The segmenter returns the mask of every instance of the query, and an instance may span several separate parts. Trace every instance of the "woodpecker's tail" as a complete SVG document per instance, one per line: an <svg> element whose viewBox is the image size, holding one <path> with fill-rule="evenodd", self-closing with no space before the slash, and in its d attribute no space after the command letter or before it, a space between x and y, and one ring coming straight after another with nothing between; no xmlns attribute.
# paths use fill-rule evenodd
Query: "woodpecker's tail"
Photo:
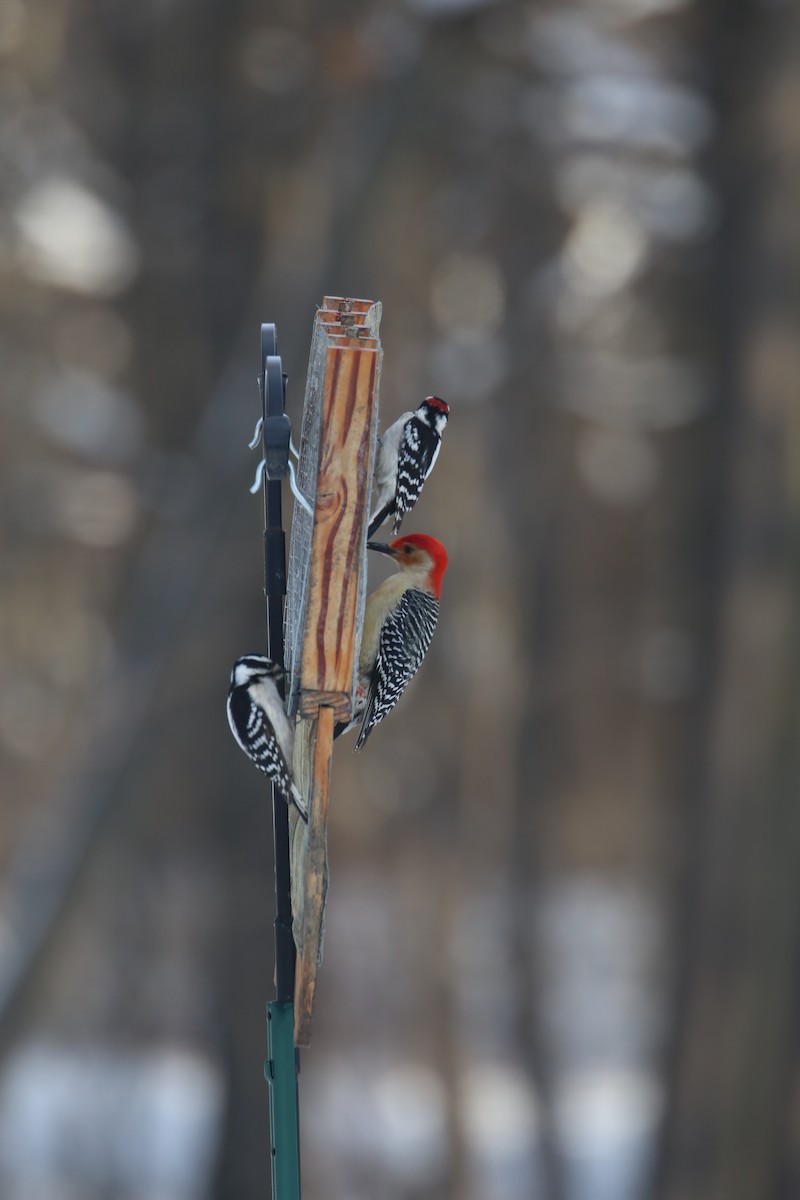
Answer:
<svg viewBox="0 0 800 1200"><path fill-rule="evenodd" d="M370 522L368 529L368 539L371 539L393 510L394 501L390 500L382 509L380 509Z"/></svg>
<svg viewBox="0 0 800 1200"><path fill-rule="evenodd" d="M362 724L359 734L354 747L354 752L360 751L366 742L375 725L367 720L365 720Z"/></svg>
<svg viewBox="0 0 800 1200"><path fill-rule="evenodd" d="M294 783L291 786L291 801L304 823L308 825L308 812L307 807L300 792Z"/></svg>

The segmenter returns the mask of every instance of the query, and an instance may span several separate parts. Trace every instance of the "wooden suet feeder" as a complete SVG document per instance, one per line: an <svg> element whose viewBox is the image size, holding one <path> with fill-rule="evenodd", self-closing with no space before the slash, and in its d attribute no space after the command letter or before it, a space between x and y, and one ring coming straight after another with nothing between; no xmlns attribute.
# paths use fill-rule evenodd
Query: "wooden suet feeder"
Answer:
<svg viewBox="0 0 800 1200"><path fill-rule="evenodd" d="M305 395L297 480L313 511L313 516L297 503L292 526L286 603L286 655L289 712L296 715L294 777L309 806L309 826L290 813L293 932L297 953L295 1000L295 1045L306 1046L310 1043L317 972L321 960L327 880L327 810L334 722L348 720L352 712L366 591L366 547L370 494L378 427L378 393L382 353L379 336L381 305L371 301L326 297L315 317Z"/></svg>

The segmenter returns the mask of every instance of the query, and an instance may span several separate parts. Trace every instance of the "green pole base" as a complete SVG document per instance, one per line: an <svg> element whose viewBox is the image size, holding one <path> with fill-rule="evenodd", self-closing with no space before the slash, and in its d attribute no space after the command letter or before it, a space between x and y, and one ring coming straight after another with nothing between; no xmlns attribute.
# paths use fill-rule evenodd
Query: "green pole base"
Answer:
<svg viewBox="0 0 800 1200"><path fill-rule="evenodd" d="M267 1004L268 1057L265 1066L265 1076L270 1086L270 1119L272 1194L273 1200L300 1200L299 1124L298 1117L298 1096L292 1003L275 1001Z"/></svg>

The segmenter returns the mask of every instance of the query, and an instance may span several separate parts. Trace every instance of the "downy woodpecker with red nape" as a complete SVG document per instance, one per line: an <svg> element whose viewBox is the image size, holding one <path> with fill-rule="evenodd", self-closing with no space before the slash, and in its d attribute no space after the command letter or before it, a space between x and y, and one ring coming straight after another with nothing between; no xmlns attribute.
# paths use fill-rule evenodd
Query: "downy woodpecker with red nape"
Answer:
<svg viewBox="0 0 800 1200"><path fill-rule="evenodd" d="M367 599L359 660L357 687L352 721L336 727L336 736L360 722L361 726L355 749L360 750L376 725L389 714L420 667L429 648L437 622L442 581L448 562L445 547L435 538L422 534L413 534L397 539L390 544L367 542L368 548L393 558L400 569L377 587Z"/></svg>
<svg viewBox="0 0 800 1200"><path fill-rule="evenodd" d="M394 517L393 533L397 534L406 513L414 507L426 479L432 470L440 451L442 436L449 417L449 405L434 395L425 399L415 412L406 412L391 425L379 439L371 502L372 510L367 536L371 537L390 515Z"/></svg>
<svg viewBox="0 0 800 1200"><path fill-rule="evenodd" d="M233 666L227 702L227 713L231 730L239 745L261 771L265 773L286 801L293 803L304 822L308 822L308 814L302 796L292 780L291 769L293 754L294 733L277 686L284 675L284 669L266 656L251 654L239 658Z"/></svg>

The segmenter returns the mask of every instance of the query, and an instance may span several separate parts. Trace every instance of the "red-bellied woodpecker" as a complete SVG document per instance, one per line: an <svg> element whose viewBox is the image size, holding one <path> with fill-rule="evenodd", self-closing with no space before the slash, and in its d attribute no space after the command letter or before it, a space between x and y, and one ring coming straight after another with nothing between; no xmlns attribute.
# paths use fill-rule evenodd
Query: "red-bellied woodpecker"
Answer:
<svg viewBox="0 0 800 1200"><path fill-rule="evenodd" d="M368 548L392 556L400 569L377 587L367 599L359 660L358 681L353 717L349 724L337 726L336 735L360 722L361 726L355 749L361 749L374 728L394 707L423 662L437 623L441 585L448 561L444 546L435 538L422 534L412 534L398 539L389 544L367 542Z"/></svg>
<svg viewBox="0 0 800 1200"><path fill-rule="evenodd" d="M291 770L294 736L277 684L284 674L283 668L265 656L252 654L239 658L233 666L227 702L228 719L232 733L240 746L260 770L266 774L286 800L294 804L303 820L307 822L308 814L300 792L292 781Z"/></svg>
<svg viewBox="0 0 800 1200"><path fill-rule="evenodd" d="M372 514L367 535L371 538L388 517L394 516L393 533L398 533L405 514L413 508L439 454L442 436L449 417L449 405L438 397L430 396L425 399L415 412L406 412L391 425L380 438L373 481Z"/></svg>

